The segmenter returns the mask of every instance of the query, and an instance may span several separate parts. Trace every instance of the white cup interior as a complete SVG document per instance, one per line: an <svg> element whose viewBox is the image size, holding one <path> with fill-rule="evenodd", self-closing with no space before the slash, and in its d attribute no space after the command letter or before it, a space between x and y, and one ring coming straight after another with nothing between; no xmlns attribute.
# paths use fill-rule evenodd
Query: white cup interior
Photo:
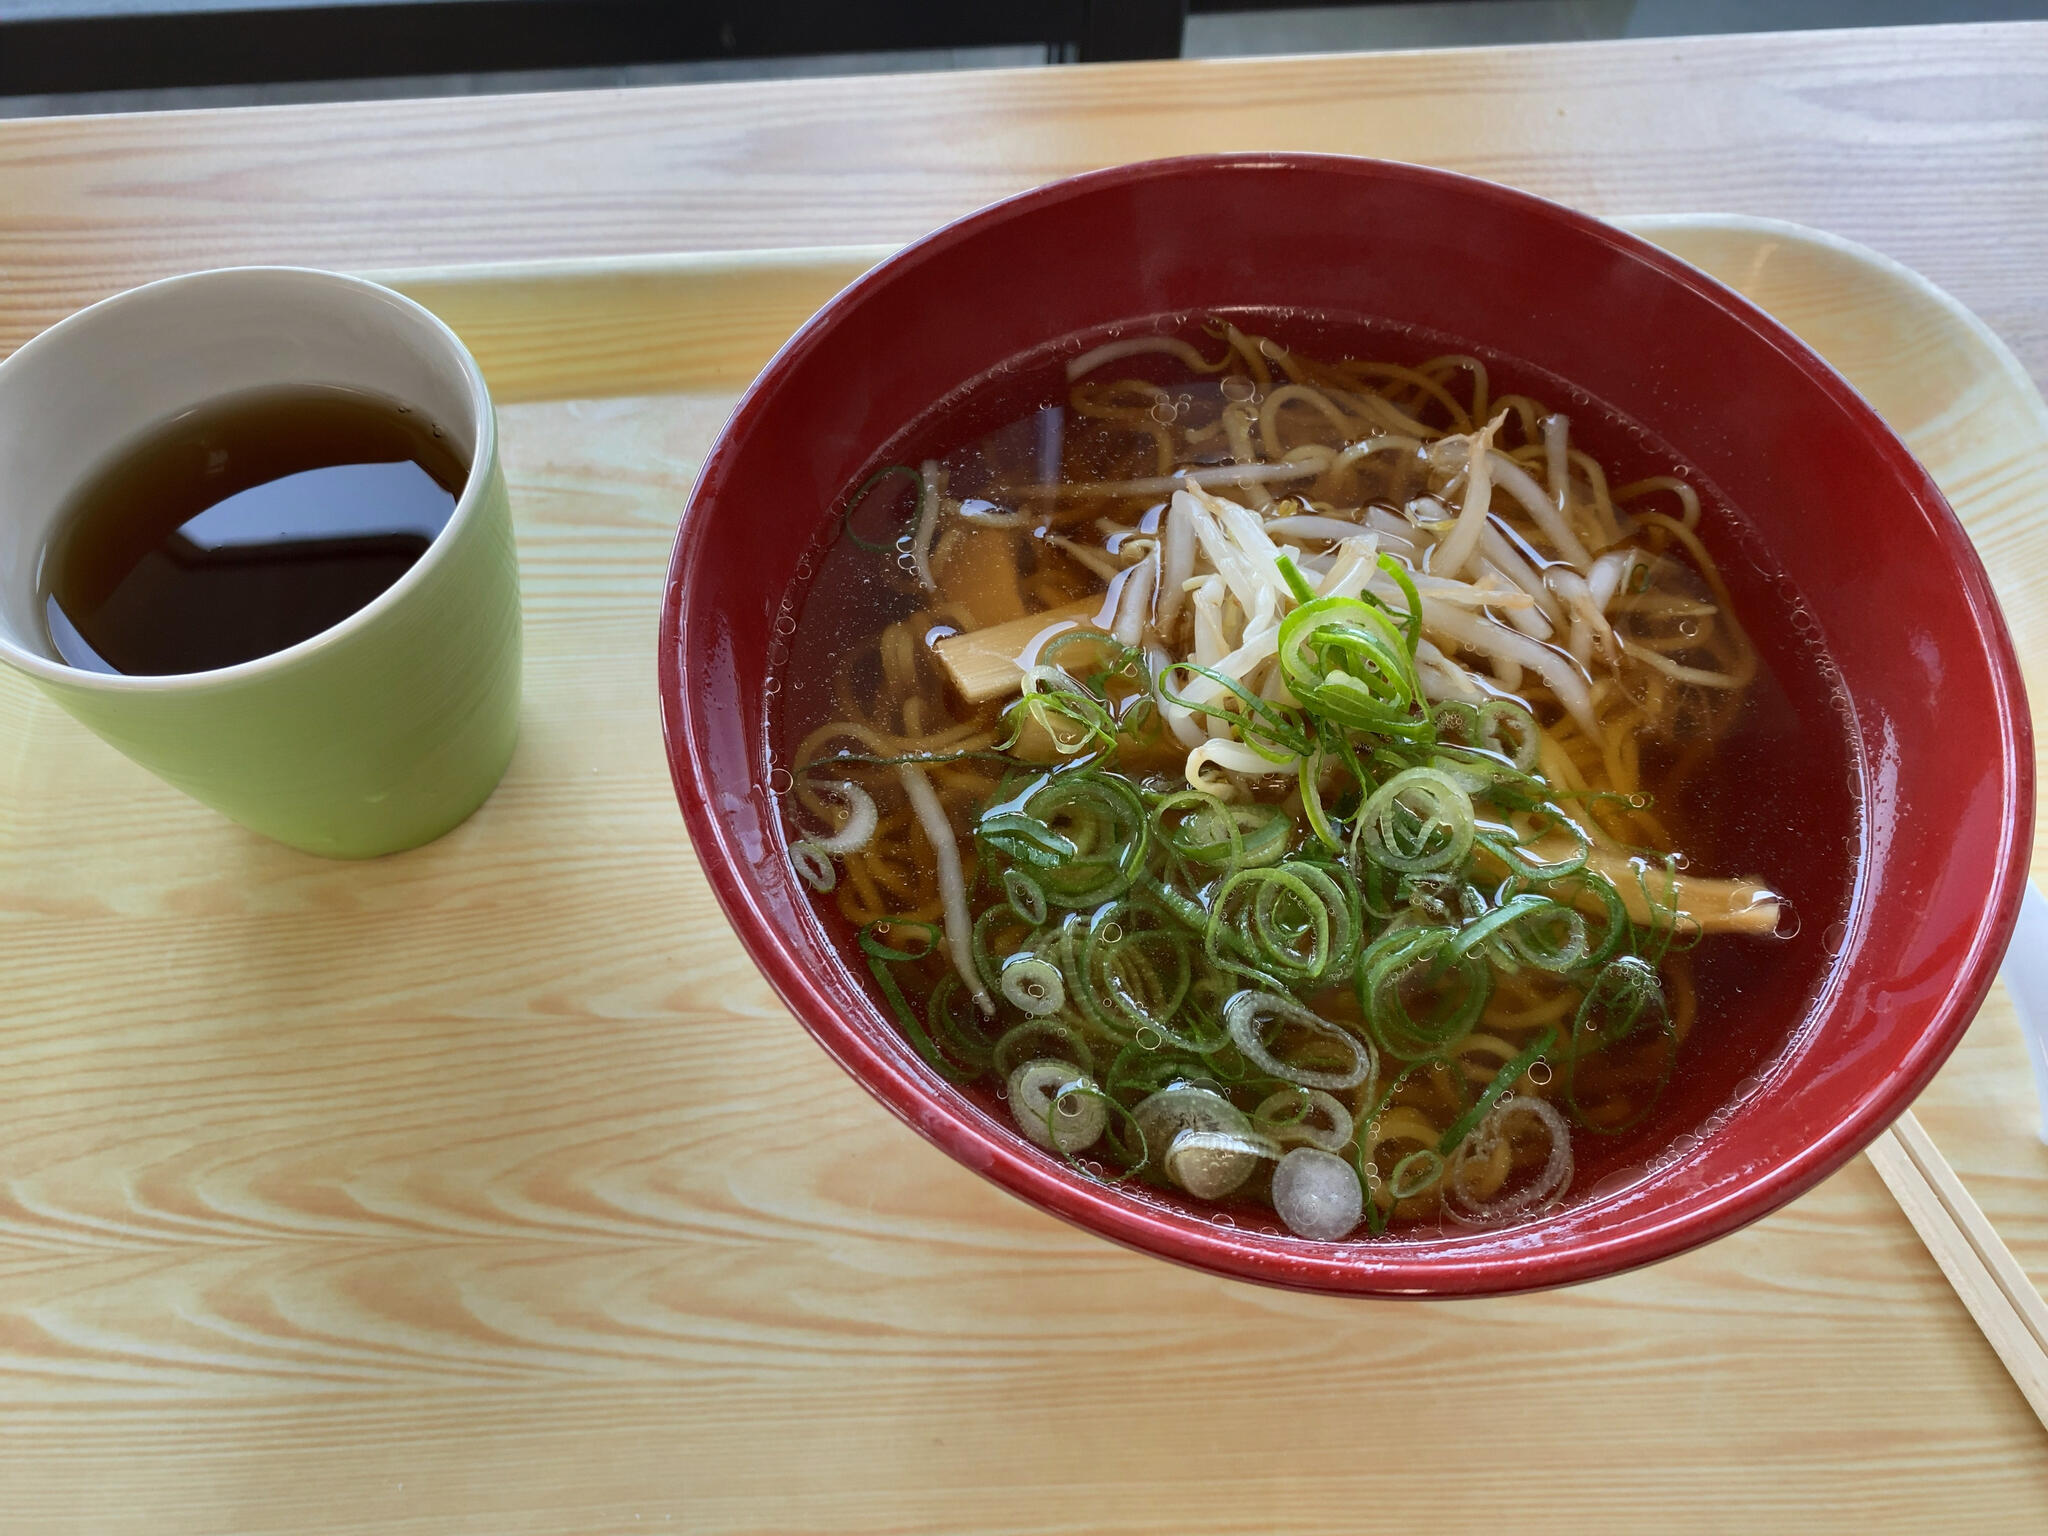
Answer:
<svg viewBox="0 0 2048 1536"><path fill-rule="evenodd" d="M486 407L481 381L455 336L430 314L396 293L360 279L299 268L242 268L204 272L147 285L94 305L46 331L0 363L0 654L35 671L66 668L47 635L40 565L57 523L86 478L152 428L209 401L244 391L291 385L330 385L383 395L423 413L472 466Z"/></svg>

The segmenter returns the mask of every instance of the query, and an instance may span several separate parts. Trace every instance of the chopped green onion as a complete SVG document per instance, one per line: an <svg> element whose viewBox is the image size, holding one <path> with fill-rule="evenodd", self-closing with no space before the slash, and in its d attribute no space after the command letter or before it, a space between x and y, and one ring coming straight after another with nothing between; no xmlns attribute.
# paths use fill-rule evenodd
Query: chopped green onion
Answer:
<svg viewBox="0 0 2048 1536"><path fill-rule="evenodd" d="M1414 1198L1424 1193L1438 1183L1446 1167L1444 1156L1434 1148L1424 1148L1408 1154L1395 1163L1388 1176L1389 1192L1396 1202Z"/></svg>
<svg viewBox="0 0 2048 1536"><path fill-rule="evenodd" d="M920 920L885 918L861 927L857 935L857 942L863 953L870 957L887 961L905 962L920 960L930 953L942 933L937 925ZM898 930L921 932L924 942L919 948L909 949L893 946L878 936L877 929L888 929L892 938Z"/></svg>
<svg viewBox="0 0 2048 1536"><path fill-rule="evenodd" d="M1546 1029L1542 1035L1506 1064L1482 1093L1446 1130L1436 1149L1446 1158L1471 1134L1499 1099L1519 1081L1533 1064L1554 1048L1557 1036L1556 1029Z"/></svg>
<svg viewBox="0 0 2048 1536"><path fill-rule="evenodd" d="M1292 559L1283 555L1276 562L1283 579L1297 602L1305 604L1314 600L1316 595Z"/></svg>
<svg viewBox="0 0 2048 1536"><path fill-rule="evenodd" d="M1052 1058L1025 1062L1010 1073L1005 1087L1013 1119L1030 1140L1042 1147L1070 1157L1095 1143L1107 1129L1108 1115L1103 1096L1091 1078L1071 1062Z"/></svg>
<svg viewBox="0 0 2048 1536"><path fill-rule="evenodd" d="M1210 901L1204 935L1204 953L1218 968L1261 979L1283 977L1289 986L1313 983L1348 971L1362 939L1363 908L1348 871L1303 860L1291 860L1270 868L1241 869L1225 878Z"/></svg>
<svg viewBox="0 0 2048 1536"><path fill-rule="evenodd" d="M1013 868L1003 874L1003 885L1012 910L1025 922L1035 925L1045 922L1047 905L1043 889L1024 870Z"/></svg>
<svg viewBox="0 0 2048 1536"><path fill-rule="evenodd" d="M1000 989L1004 997L1026 1014L1040 1016L1058 1013L1065 1004L1065 982L1058 967L1040 956L1029 954L1012 955L1003 965L1000 976Z"/></svg>
<svg viewBox="0 0 2048 1536"><path fill-rule="evenodd" d="M876 471L858 487L848 501L843 518L843 525L847 538L858 547L871 552L884 553L895 547L895 541L875 542L863 536L855 526L856 515L865 503L869 491L885 480L894 477L907 477L913 488L911 506L913 513L923 497L923 479L917 470L904 465L890 465Z"/></svg>
<svg viewBox="0 0 2048 1536"><path fill-rule="evenodd" d="M1319 783L1322 765L1320 755L1312 754L1300 760L1297 777L1305 817L1314 836L1333 852L1343 853L1344 845L1330 821L1324 807Z"/></svg>
<svg viewBox="0 0 2048 1536"><path fill-rule="evenodd" d="M1676 1041L1662 983L1654 966L1638 955L1620 955L1602 967L1583 998L1573 1020L1564 1076L1563 1099L1582 1128L1601 1134L1615 1134L1639 1124L1650 1112L1675 1063ZM1644 1052L1653 1052L1654 1091L1639 1097L1635 1110L1619 1118L1593 1116L1581 1099L1581 1071L1591 1057L1618 1051L1631 1058L1638 1069Z"/></svg>
<svg viewBox="0 0 2048 1536"><path fill-rule="evenodd" d="M1377 562L1379 569L1390 577L1402 593L1406 607L1403 623L1403 635L1411 661L1419 646L1421 627L1421 602L1418 591L1406 567L1386 554L1381 554Z"/></svg>
<svg viewBox="0 0 2048 1536"><path fill-rule="evenodd" d="M1247 990L1233 995L1223 1006L1223 1018L1232 1040L1248 1060L1277 1079L1309 1088L1345 1090L1363 1087L1368 1098L1379 1066L1371 1045L1320 1016L1288 995ZM1273 1049L1272 1040L1290 1036L1293 1051L1308 1053L1327 1065L1308 1065L1284 1059Z"/></svg>
<svg viewBox="0 0 2048 1536"><path fill-rule="evenodd" d="M1282 1145L1299 1142L1333 1153L1342 1151L1351 1144L1355 1133L1355 1119L1343 1102L1327 1091L1289 1084L1263 1101L1252 1115L1257 1127Z"/></svg>
<svg viewBox="0 0 2048 1536"><path fill-rule="evenodd" d="M1090 1024L1113 1038L1199 1049L1201 1044L1174 1024L1193 980L1191 946L1185 934L1162 913L1141 902L1121 901L1106 904L1089 917L1071 913L1059 932L1062 966L1070 984L1070 994Z"/></svg>
<svg viewBox="0 0 2048 1536"><path fill-rule="evenodd" d="M1180 857L1204 864L1239 864L1245 859L1245 840L1235 808L1199 791L1187 790L1164 796L1153 807L1153 819L1164 844ZM1282 823L1286 815L1276 807L1270 808Z"/></svg>
<svg viewBox="0 0 2048 1536"><path fill-rule="evenodd" d="M1408 741L1427 739L1431 732L1429 717L1421 702L1421 688L1409 639L1380 608L1355 598L1320 598L1295 608L1281 622L1278 638L1278 660L1285 683L1306 708L1352 730L1370 731Z"/></svg>
<svg viewBox="0 0 2048 1536"><path fill-rule="evenodd" d="M1482 960L1456 952L1458 929L1447 926L1392 928L1369 946L1357 963L1359 1001L1375 1040L1391 1055L1404 1059L1434 1056L1471 1029L1485 1005L1492 988L1492 971Z"/></svg>
<svg viewBox="0 0 2048 1536"><path fill-rule="evenodd" d="M869 969L907 1037L920 1057L942 1076L956 1083L970 1082L978 1073L950 1061L933 1040L911 1006L890 967L890 962L919 958L884 946L869 947L868 930L863 930L861 941Z"/></svg>
<svg viewBox="0 0 2048 1536"><path fill-rule="evenodd" d="M983 816L975 827L977 841L1000 861L1024 867L1048 904L1071 909L1092 907L1123 894L1140 870L1149 844L1150 817L1137 791L1123 778L1083 767L1043 777L1034 789Z"/></svg>
<svg viewBox="0 0 2048 1536"><path fill-rule="evenodd" d="M1018 745L1028 727L1035 724L1042 729L1056 752L1064 756L1078 756L1093 749L1114 746L1119 724L1100 698L1059 669L1039 663L1024 671L1020 696L1004 714L1011 733L1000 745L1006 750Z"/></svg>
<svg viewBox="0 0 2048 1536"><path fill-rule="evenodd" d="M1448 869L1462 863L1471 850L1476 836L1476 817L1469 794L1447 774L1433 767L1414 767L1397 774L1374 792L1360 812L1352 844L1359 858L1408 874Z"/></svg>
<svg viewBox="0 0 2048 1536"><path fill-rule="evenodd" d="M1294 1235L1320 1241L1339 1241L1355 1229L1362 1215L1363 1195L1359 1180L1349 1164L1326 1149L1299 1146L1283 1155L1274 1171L1270 1195L1276 1212Z"/></svg>

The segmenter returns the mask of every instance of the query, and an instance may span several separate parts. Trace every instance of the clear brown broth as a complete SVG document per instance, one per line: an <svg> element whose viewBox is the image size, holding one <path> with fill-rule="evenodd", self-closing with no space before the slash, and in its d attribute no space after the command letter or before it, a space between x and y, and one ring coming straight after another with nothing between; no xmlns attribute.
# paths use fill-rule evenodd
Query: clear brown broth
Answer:
<svg viewBox="0 0 2048 1536"><path fill-rule="evenodd" d="M251 391L202 404L146 431L86 481L61 514L42 569L46 623L58 654L75 667L135 675L183 674L234 665L283 650L334 626L381 595L423 555L450 518L468 469L440 429L408 406L352 389L301 386Z"/></svg>
<svg viewBox="0 0 2048 1536"><path fill-rule="evenodd" d="M1496 396L1525 393L1571 413L1573 443L1600 460L1613 486L1657 475L1678 475L1698 489L1704 509L1700 527L1756 648L1759 666L1738 713L1706 759L1677 781L1670 751L1646 750L1643 776L1693 870L1763 874L1797 915L1786 936L1764 940L1717 936L1699 942L1689 959L1699 1021L1680 1045L1668 1088L1642 1122L1618 1136L1574 1131L1572 1199L1613 1185L1694 1137L1781 1052L1824 980L1853 886L1859 827L1849 727L1836 701L1833 666L1789 621L1787 589L1750 522L1676 453L1630 417L1526 363L1448 338L1372 322L1261 311L1231 317L1308 357L1371 357L1410 365L1446 352L1470 352L1485 360ZM1064 339L958 390L902 432L869 466L942 460L955 496L1001 496L1004 488L1053 470L1047 455L1057 418L1058 476L1068 481L1134 478L1149 471L1131 434L1074 417L1061 367L1095 337ZM897 565L840 535L820 549L809 584L788 599L796 624L771 720L779 761L789 770L801 741L843 709L846 679L823 661L870 652L880 631L920 606ZM1101 590L1102 582L1068 561L1048 560L1031 591L1041 608ZM1155 1188L1149 1196L1250 1227L1278 1230L1258 1193L1214 1206ZM1157 356L1134 358L1114 369L1185 394L1216 387ZM851 925L829 897L817 899L818 917L860 975ZM994 1084L967 1090L998 1123L1011 1119ZM947 719L995 724L996 709L966 710L954 699L943 703ZM1152 320L1122 328L1127 335L1165 328L1203 342L1199 328ZM887 506L871 496L859 513L885 530Z"/></svg>

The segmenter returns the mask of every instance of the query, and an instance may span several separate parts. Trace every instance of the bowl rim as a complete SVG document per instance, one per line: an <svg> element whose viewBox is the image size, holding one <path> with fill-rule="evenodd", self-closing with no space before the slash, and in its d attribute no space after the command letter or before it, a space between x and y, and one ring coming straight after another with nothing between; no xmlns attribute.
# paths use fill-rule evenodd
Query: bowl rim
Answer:
<svg viewBox="0 0 2048 1536"><path fill-rule="evenodd" d="M1842 1167L1906 1110L1953 1052L1992 984L2016 922L2027 879L2034 813L2032 731L2018 659L1990 580L1965 527L1925 468L1840 371L1759 306L1704 272L1635 234L1554 201L1460 173L1395 161L1311 152L1228 152L1138 161L1056 180L983 206L904 246L840 291L783 344L739 399L700 470L679 525L668 574L657 642L659 699L672 783L703 872L746 952L817 1043L877 1100L948 1155L1031 1204L1126 1247L1227 1277L1322 1293L1438 1297L1509 1294L1603 1277L1675 1256L1770 1214ZM1304 170L1443 185L1602 240L1729 313L1860 424L1894 473L1934 512L1934 532L1958 577L1958 595L1981 637L1996 703L2003 807L1988 901L1926 1027L1893 1069L1865 1089L1826 1131L1711 1202L1554 1247L1406 1257L1402 1247L1356 1241L1277 1252L1238 1228L1187 1228L1103 1185L1028 1155L1021 1137L995 1136L936 1102L907 1064L875 1050L837 1009L742 875L747 861L708 801L709 777L699 734L707 727L683 685L682 638L693 610L701 514L719 492L739 432L783 379L870 292L1026 207L1043 208L1118 187L1187 174L1235 170Z"/></svg>

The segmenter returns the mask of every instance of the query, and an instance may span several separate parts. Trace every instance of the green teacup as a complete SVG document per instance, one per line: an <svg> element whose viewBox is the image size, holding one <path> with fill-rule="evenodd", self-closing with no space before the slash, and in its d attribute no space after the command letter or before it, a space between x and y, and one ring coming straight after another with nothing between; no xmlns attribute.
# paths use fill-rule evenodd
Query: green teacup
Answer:
<svg viewBox="0 0 2048 1536"><path fill-rule="evenodd" d="M300 268L243 268L204 272L146 285L78 312L0 361L0 658L31 676L58 704L117 748L205 804L271 838L324 856L367 857L423 844L460 823L486 799L504 772L516 740L521 658L518 570L492 406L477 364L446 325L411 300L366 280ZM127 677L65 665L45 626L40 566L70 495L101 464L151 428L193 407L246 390L323 384L378 394L426 413L469 460L470 473L447 524L415 563L379 597L311 639L236 666L176 675Z"/></svg>

